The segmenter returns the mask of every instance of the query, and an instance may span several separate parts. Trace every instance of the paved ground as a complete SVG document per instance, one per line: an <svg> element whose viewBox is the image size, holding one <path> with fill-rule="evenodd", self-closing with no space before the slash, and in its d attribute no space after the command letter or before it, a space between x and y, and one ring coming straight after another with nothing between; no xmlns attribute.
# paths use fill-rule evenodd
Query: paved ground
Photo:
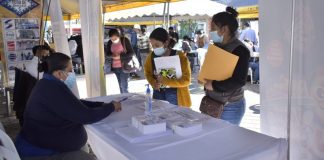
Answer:
<svg viewBox="0 0 324 160"><path fill-rule="evenodd" d="M260 103L259 89L259 85L256 85L247 83L245 87L246 107L246 111L240 126L260 133L260 112L258 104ZM198 84L196 80L197 74L194 73L192 76L192 83L190 86L190 90L192 102L192 109L199 112L199 108L200 102L204 94L203 87ZM13 138L16 136L20 129L17 121L14 116L8 117L4 117L3 113L3 109L4 105L0 105L0 120L3 124L5 128L7 133ZM144 78L143 73L139 73L142 79L132 80L129 81L129 92L134 93L145 93L145 85L147 82ZM119 94L118 82L114 74L106 75L106 83L107 95ZM77 76L77 81L79 92L81 98L87 98L86 89L86 85L84 76Z"/></svg>

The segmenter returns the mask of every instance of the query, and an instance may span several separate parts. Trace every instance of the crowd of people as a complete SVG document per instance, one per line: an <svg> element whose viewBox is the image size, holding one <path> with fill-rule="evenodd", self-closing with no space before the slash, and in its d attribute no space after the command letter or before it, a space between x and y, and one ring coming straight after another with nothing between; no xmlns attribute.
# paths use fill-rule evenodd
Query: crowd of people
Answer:
<svg viewBox="0 0 324 160"><path fill-rule="evenodd" d="M27 67L28 72L38 80L29 96L23 115L22 129L15 141L16 147L22 159L31 160L46 159L50 160L55 159L70 159L89 160L96 159L89 152L87 145L87 135L83 125L97 122L106 117L111 113L121 111L122 107L120 103L114 101L110 103L96 102L92 102L78 99L71 91L71 84L75 75L73 73L72 59L64 54L54 51L47 46L36 46L33 50L35 57L34 61L39 65ZM149 36L146 33L146 29L136 24L130 32L130 37L126 37L122 28L109 29L109 40L105 46L105 56L111 59L111 63L109 63L111 70L117 77L120 89L120 93L128 93L128 80L130 73L125 71L124 65L130 62L135 55L143 68L145 78L153 88L153 99L169 101L169 103L185 107L191 107L191 101L189 89L191 82L191 71L187 53L210 44L207 35L198 31L196 43L188 36L183 37L182 45L183 51L178 51L174 49L174 44L179 42L179 35L175 32L173 27L169 27L169 32L162 28L157 28L152 31ZM249 66L250 52L246 45L237 37L239 25L237 20L238 12L231 7L227 7L226 11L215 14L212 18L211 25L210 39L213 45L223 49L239 58L232 77L221 81L207 79L204 85L205 95L213 101L223 102L224 106L220 118L236 125L240 125L245 109L245 102L243 86L245 85ZM182 73L181 78L170 78L162 76L157 72L154 61L155 57L179 56ZM244 35L243 39L247 39L251 40L253 46L259 42L249 38L250 31L244 31Z"/></svg>

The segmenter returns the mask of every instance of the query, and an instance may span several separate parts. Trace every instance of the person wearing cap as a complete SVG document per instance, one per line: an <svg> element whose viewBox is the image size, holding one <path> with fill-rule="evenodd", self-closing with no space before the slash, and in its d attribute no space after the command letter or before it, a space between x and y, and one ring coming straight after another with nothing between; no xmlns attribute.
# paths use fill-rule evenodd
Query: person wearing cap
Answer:
<svg viewBox="0 0 324 160"><path fill-rule="evenodd" d="M143 62L141 63L145 62L146 57L149 53L151 49L151 48L148 35L146 33L146 29L147 28L143 27L142 26L141 31L138 36L138 46L141 57Z"/></svg>

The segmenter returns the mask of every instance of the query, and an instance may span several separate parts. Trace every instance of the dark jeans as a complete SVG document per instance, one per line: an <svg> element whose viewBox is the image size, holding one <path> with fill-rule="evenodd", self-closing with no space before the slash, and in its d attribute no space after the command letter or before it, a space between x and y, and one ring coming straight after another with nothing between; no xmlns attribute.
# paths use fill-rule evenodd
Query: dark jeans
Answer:
<svg viewBox="0 0 324 160"><path fill-rule="evenodd" d="M142 59L140 51L141 50L137 47L133 47L136 57L138 60L140 64L140 66L144 67L143 66Z"/></svg>
<svg viewBox="0 0 324 160"><path fill-rule="evenodd" d="M259 62L249 62L249 67L251 67L251 68L253 72L252 71L253 75L253 81L259 81Z"/></svg>
<svg viewBox="0 0 324 160"><path fill-rule="evenodd" d="M245 98L243 98L240 100L235 102L231 102L225 105L220 119L226 120L227 121L233 124L238 125L239 125L242 119L245 112L246 102L245 103Z"/></svg>
<svg viewBox="0 0 324 160"><path fill-rule="evenodd" d="M161 88L160 91L156 90L153 91L153 99L162 100L168 101L170 103L176 105L178 105L177 94L177 89L175 88Z"/></svg>
<svg viewBox="0 0 324 160"><path fill-rule="evenodd" d="M128 81L129 75L128 73L124 73L121 68L113 68L112 70L115 74L117 78L119 84L120 92L121 93L128 93Z"/></svg>

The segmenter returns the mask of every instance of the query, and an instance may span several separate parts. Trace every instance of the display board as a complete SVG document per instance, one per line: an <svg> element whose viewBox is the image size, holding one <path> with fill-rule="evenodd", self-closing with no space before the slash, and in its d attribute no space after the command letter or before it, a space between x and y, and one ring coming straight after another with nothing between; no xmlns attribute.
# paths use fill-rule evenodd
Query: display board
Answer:
<svg viewBox="0 0 324 160"><path fill-rule="evenodd" d="M7 71L8 85L13 86L15 79L15 67L25 70L26 68L26 64L30 62L33 58L32 47L39 44L40 33L39 26L39 19L35 18L1 18L2 24L3 37L4 49L4 56L6 64Z"/></svg>

